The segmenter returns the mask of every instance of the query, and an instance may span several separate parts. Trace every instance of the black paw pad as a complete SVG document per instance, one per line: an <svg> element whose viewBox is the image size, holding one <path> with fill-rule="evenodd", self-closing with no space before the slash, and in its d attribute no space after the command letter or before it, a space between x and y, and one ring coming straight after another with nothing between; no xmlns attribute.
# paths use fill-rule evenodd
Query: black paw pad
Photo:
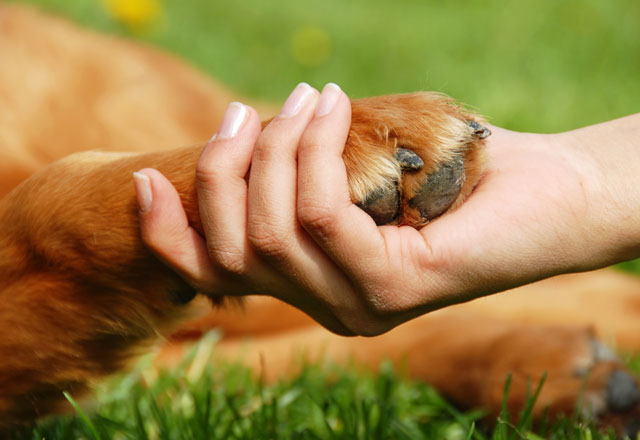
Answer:
<svg viewBox="0 0 640 440"><path fill-rule="evenodd" d="M383 225L391 223L398 218L400 211L400 194L397 185L396 181L394 187L386 188L380 188L368 195L366 199L356 204L371 216L377 225Z"/></svg>
<svg viewBox="0 0 640 440"><path fill-rule="evenodd" d="M418 210L425 220L430 220L442 214L453 204L462 188L465 181L465 175L464 162L461 154L456 154L453 159L448 162L442 164L434 171L427 175L422 186L409 201L409 206Z"/></svg>
<svg viewBox="0 0 640 440"><path fill-rule="evenodd" d="M616 370L610 375L607 387L607 405L609 409L615 412L623 412L633 408L640 402L640 391L634 378L629 374L621 370Z"/></svg>

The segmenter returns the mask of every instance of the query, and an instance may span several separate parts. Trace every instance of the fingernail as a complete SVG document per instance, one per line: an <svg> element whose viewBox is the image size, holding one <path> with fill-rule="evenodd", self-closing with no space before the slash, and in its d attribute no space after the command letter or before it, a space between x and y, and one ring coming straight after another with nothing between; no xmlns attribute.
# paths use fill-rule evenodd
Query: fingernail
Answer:
<svg viewBox="0 0 640 440"><path fill-rule="evenodd" d="M133 175L136 192L139 208L142 213L148 212L151 208L153 198L152 195L152 191L149 177L144 174L138 172L134 172Z"/></svg>
<svg viewBox="0 0 640 440"><path fill-rule="evenodd" d="M315 116L320 117L330 113L338 99L339 95L340 97L341 90L339 86L333 83L329 83L324 86L317 108Z"/></svg>
<svg viewBox="0 0 640 440"><path fill-rule="evenodd" d="M217 133L215 135L217 139L230 139L236 136L247 116L247 110L245 106L238 102L232 102L227 109Z"/></svg>
<svg viewBox="0 0 640 440"><path fill-rule="evenodd" d="M298 114L308 101L308 100L313 94L314 89L309 84L302 82L294 89L285 102L280 112L279 116L285 118L292 117Z"/></svg>

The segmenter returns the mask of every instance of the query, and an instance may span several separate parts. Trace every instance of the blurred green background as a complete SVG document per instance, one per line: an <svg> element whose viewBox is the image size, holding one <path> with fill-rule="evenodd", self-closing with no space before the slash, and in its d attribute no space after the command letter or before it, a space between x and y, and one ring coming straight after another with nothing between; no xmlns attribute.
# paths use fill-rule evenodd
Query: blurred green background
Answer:
<svg viewBox="0 0 640 440"><path fill-rule="evenodd" d="M441 91L469 104L498 125L517 130L551 132L569 129L637 112L640 108L640 2L636 0L521 0L515 1L349 0L27 0L46 9L67 15L81 23L109 32L127 35L144 40L180 55L232 88L248 96L281 102L297 82L306 81L319 88L328 81L336 82L352 97L428 89Z"/></svg>
<svg viewBox="0 0 640 440"><path fill-rule="evenodd" d="M495 124L515 130L551 133L600 122L640 111L640 0L466 0L316 0L19 0L67 16L86 26L151 43L181 56L245 96L281 102L298 82L305 80L317 88L330 81L337 83L352 97L422 90L439 90L471 105ZM125 380L102 397L106 399L93 419L100 432L138 432L140 438L148 438L148 432L180 432L184 438L197 437L210 438L219 422L229 417L231 427L253 426L263 413L262 409L248 416L226 415L219 408L236 410L229 400L213 401L213 411L204 411L205 423L195 422L183 413L157 409L156 401L169 405L185 392L181 374L163 378L181 385L178 392L169 387L165 397L156 388ZM381 400L381 414L389 413L387 403L395 405L385 429L402 439L393 429L413 427L404 438L417 438L418 427L426 432L425 438L443 438L442 430L458 429L456 438L486 438L474 431L473 417L456 413L440 397L415 385L393 384L394 395L375 396L363 402L376 411ZM302 391L313 393L317 389L333 392L319 399L324 412L317 423L336 419L335 413L358 413L351 407L358 392L348 387L341 401L334 382L323 379L310 384L307 373L283 389L266 389L275 395L259 408L277 407L295 411L291 429L301 430L310 419ZM68 438L84 426L77 418L56 423L48 435L39 428L27 438ZM212 384L196 385L195 408L209 407L212 398L226 398L224 393L211 393ZM266 418L267 427L260 425L242 438L255 438L283 422ZM539 438L518 425L510 439L525 433L527 438ZM397 383L382 376L368 388ZM219 390L232 389L233 378L214 386ZM640 264L637 260L624 265L640 274ZM265 399L263 385L256 384L260 399ZM439 413L454 414L450 422ZM368 414L357 423L368 425ZM507 429L508 420L495 431ZM97 432L91 424L84 432ZM251 405L259 398L249 394ZM252 383L242 385L252 392ZM134 384L143 391L129 390Z"/></svg>
<svg viewBox="0 0 640 440"><path fill-rule="evenodd" d="M547 133L561 131L608 120L640 111L640 0L517 0L456 1L414 0L20 0L69 17L82 24L104 31L142 40L177 54L245 96L281 102L298 82L305 81L319 88L329 81L336 82L352 97L422 90L438 90L469 104L494 124L515 130ZM625 268L640 273L640 261L623 264Z"/></svg>

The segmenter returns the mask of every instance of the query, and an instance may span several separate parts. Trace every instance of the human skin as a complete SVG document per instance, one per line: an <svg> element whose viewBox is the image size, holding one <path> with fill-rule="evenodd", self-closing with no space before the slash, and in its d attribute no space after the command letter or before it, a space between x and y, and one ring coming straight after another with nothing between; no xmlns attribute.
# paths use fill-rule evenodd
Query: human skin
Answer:
<svg viewBox="0 0 640 440"><path fill-rule="evenodd" d="M154 252L200 291L212 297L255 293L275 296L301 309L332 331L342 334L378 335L416 316L448 305L487 295L562 273L590 270L640 256L640 195L635 181L640 164L640 114L561 134L547 135L519 133L495 127L486 147L490 157L487 172L467 201L458 209L417 230L407 226L377 226L367 214L350 201L342 153L350 122L349 99L337 86L328 85L321 94L307 86L298 86L279 115L261 133L259 117L252 108L236 103L231 105L219 130L202 154L197 171L197 185L205 238L189 227L178 197L168 181L156 170L144 169L135 175L143 239ZM249 180L244 179L251 167Z"/></svg>

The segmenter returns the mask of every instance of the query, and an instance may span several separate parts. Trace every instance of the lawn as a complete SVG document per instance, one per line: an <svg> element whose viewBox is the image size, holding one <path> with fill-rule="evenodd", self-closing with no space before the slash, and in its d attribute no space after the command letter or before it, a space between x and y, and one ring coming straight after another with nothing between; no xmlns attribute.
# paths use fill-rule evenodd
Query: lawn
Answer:
<svg viewBox="0 0 640 440"><path fill-rule="evenodd" d="M480 411L462 412L449 403L427 384L409 380L384 362L376 374L360 370L355 362L350 368L327 365L307 365L297 377L273 384L264 384L242 366L216 363L214 333L210 333L194 347L181 366L172 371L159 373L150 366L151 355L143 359L137 369L125 376L116 378L98 389L96 409L89 415L79 408L76 416L61 417L40 423L35 429L18 433L18 438L38 440L43 439L154 439L167 440L226 439L393 440L473 440L615 439L614 433L603 433L577 419L563 419L549 425L544 422L533 431L530 411L537 389L533 389L529 406L515 418L503 411L494 429L482 424ZM504 383L508 393L508 378ZM209 362L195 361L210 358ZM67 396L74 406L76 401Z"/></svg>
<svg viewBox="0 0 640 440"><path fill-rule="evenodd" d="M47 9L67 14L80 22L105 31L131 35L179 54L234 89L248 96L282 101L297 82L306 81L318 87L329 81L336 82L353 97L428 89L442 91L473 106L497 125L516 130L551 132L570 129L637 112L640 99L640 2L633 0L604 1L598 0L441 1L431 0L241 0L103 0L110 4L140 4L160 2L157 13L150 15L148 25L135 25L142 20L116 20L107 12L100 0L29 0Z"/></svg>
<svg viewBox="0 0 640 440"><path fill-rule="evenodd" d="M553 133L638 112L640 98L640 2L633 0L603 1L599 0L440 1L432 0L164 0L31 0L27 1L100 30L139 39L178 54L245 96L281 102L296 83L304 80L319 88L328 81L336 82L352 97L428 89L445 92L472 106L497 125L516 130ZM528 421L503 418L494 431L477 428L478 412L462 413L445 402L427 385L410 381L385 366L378 375L367 375L355 369L322 369L310 366L299 377L267 387L249 376L248 372L236 366L207 371L196 378L187 378L181 370L152 378L138 371L105 386L98 392L99 404L94 414L56 420L24 433L25 438L156 438L160 439L191 438L438 438L534 438ZM550 429L538 428L539 435L557 438L600 438L597 433L573 420ZM640 264L630 261L625 268L638 271Z"/></svg>

